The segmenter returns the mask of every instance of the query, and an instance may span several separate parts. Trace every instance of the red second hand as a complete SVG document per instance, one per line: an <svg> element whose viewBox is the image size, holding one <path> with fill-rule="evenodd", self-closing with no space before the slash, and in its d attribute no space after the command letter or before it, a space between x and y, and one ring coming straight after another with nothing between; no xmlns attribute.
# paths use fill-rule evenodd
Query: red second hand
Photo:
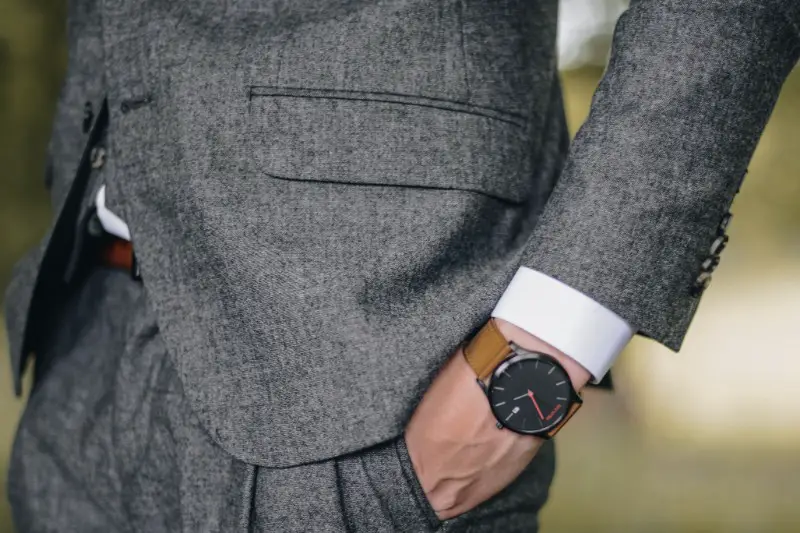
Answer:
<svg viewBox="0 0 800 533"><path fill-rule="evenodd" d="M537 402L534 397L534 393L530 390L528 390L528 395L533 402L538 413L541 419L543 420L544 418L543 414Z"/></svg>

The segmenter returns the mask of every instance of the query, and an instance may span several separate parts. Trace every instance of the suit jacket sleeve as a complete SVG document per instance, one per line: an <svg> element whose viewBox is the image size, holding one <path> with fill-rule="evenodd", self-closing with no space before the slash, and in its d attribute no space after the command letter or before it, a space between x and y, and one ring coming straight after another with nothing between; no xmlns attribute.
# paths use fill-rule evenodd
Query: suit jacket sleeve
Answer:
<svg viewBox="0 0 800 533"><path fill-rule="evenodd" d="M691 291L725 214L737 192L757 142L785 80L800 56L800 3L795 0L634 0L615 30L610 63L594 97L590 115L573 142L563 174L524 252L523 264L576 288L624 318L639 332L675 350L679 349L700 297Z"/></svg>

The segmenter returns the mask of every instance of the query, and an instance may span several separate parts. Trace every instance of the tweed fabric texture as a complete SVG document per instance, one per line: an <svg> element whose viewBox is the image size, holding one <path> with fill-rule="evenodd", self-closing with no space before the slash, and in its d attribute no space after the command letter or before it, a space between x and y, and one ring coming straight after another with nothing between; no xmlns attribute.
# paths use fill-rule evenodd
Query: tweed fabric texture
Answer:
<svg viewBox="0 0 800 533"><path fill-rule="evenodd" d="M162 337L194 412L215 442L241 461L266 466L292 466L356 452L398 437L421 394L454 348L483 322L518 266L527 264L586 293L649 336L677 350L699 300L688 295L718 224L736 191L757 138L800 51L797 8L793 0L710 0L700 3L657 0L635 2L617 27L613 56L588 118L566 160L567 136L556 69L555 43L557 8L556 0L262 0L194 1L73 0L70 7L70 64L54 127L51 189L57 206L75 180L84 101L109 101L108 162L104 170L108 207L128 221ZM37 346L24 317L32 288L28 274L8 297L13 360Z"/></svg>
<svg viewBox="0 0 800 533"><path fill-rule="evenodd" d="M757 142L776 101L783 82L800 57L797 1L707 1L699 2L634 0L618 22L609 67L594 97L590 115L573 142L563 174L526 248L522 263L549 274L615 311L641 332L678 351L699 301L690 289L717 236L717 227L738 192Z"/></svg>
<svg viewBox="0 0 800 533"><path fill-rule="evenodd" d="M175 361L166 350L145 289L122 272L97 269L69 299L44 353L51 364L41 369L17 433L9 473L9 493L16 529L21 533L51 531L83 533L98 532L196 533L203 532L397 532L420 533L426 531L536 531L537 514L546 499L554 468L553 446L549 443L521 476L499 495L459 518L438 522L417 481L402 436L363 451L325 461L285 468L258 467L240 462L217 445L206 432L187 399L174 365ZM308 428L307 439L315 438L313 428Z"/></svg>

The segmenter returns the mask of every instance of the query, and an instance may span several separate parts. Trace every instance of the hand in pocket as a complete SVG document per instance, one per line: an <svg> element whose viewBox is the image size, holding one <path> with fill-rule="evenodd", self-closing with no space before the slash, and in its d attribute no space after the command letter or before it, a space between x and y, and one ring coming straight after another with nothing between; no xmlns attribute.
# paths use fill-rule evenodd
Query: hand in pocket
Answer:
<svg viewBox="0 0 800 533"><path fill-rule="evenodd" d="M496 420L489 407L487 397L476 382L475 374L459 349L444 366L427 391L408 424L405 437L410 457L421 485L431 505L440 519L445 520L461 514L484 502L510 484L528 465L541 445L543 440L496 428Z"/></svg>

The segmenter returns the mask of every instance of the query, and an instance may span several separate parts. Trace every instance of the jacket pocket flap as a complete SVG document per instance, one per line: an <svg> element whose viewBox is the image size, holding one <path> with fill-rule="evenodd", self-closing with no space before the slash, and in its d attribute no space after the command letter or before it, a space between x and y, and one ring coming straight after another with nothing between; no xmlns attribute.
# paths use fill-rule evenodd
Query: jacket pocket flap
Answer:
<svg viewBox="0 0 800 533"><path fill-rule="evenodd" d="M249 89L249 137L255 162L261 172L282 179L364 185L397 186L470 191L512 202L525 201L531 180L531 154L526 141L527 119L521 115L437 98L376 92L254 86Z"/></svg>

